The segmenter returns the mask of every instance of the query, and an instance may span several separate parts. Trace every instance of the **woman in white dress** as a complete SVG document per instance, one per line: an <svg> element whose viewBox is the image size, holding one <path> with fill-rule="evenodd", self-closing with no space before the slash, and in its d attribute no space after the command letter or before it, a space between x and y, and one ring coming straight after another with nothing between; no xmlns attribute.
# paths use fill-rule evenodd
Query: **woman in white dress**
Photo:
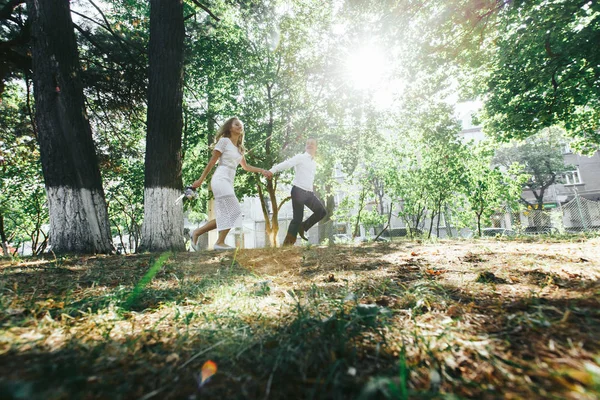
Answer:
<svg viewBox="0 0 600 400"><path fill-rule="evenodd" d="M218 166L211 180L211 189L214 195L216 219L211 220L201 227L194 230L191 236L191 245L194 250L198 251L196 244L199 236L213 229L218 229L218 239L214 246L214 250L225 250L233 248L225 244L225 239L230 229L238 225L238 221L241 216L241 208L234 191L234 180L238 163L245 171L260 173L267 177L271 177L272 173L263 169L248 165L245 160L244 155L245 149L243 144L244 138L244 129L242 121L235 117L231 117L220 128L215 139L216 143L213 150L212 156L200 178L192 183L191 188L195 189L200 187L213 167L218 161Z"/></svg>

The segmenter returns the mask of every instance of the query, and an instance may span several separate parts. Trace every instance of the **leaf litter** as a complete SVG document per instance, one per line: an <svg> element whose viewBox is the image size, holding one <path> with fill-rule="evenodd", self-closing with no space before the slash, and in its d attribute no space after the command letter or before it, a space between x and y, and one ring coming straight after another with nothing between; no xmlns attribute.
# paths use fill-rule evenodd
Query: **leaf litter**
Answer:
<svg viewBox="0 0 600 400"><path fill-rule="evenodd" d="M216 256L211 252L173 254L148 278L148 272L160 255L73 257L0 261L0 395L14 399L23 393L32 399L91 398L190 398L201 397L248 398L356 397L376 398L384 393L404 393L409 397L454 395L467 398L500 397L506 398L541 397L591 399L600 397L600 257L597 238L576 241L510 240L439 241L430 243L394 242L390 244L241 250L235 254Z"/></svg>

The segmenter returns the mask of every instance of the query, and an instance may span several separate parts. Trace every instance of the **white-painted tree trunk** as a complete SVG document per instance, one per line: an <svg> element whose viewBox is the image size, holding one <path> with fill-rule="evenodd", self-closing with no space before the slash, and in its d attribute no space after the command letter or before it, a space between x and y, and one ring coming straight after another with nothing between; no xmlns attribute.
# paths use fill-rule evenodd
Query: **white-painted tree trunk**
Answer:
<svg viewBox="0 0 600 400"><path fill-rule="evenodd" d="M109 253L113 251L113 245L110 239L110 228L103 194L91 190L65 187L46 188L50 221L50 243L54 252L99 253Z"/></svg>
<svg viewBox="0 0 600 400"><path fill-rule="evenodd" d="M181 195L180 191L170 188L146 188L144 198L144 221L142 227L142 239L139 247L141 251L164 251L168 250L179 251L185 251L185 243L183 235L183 212L182 203L174 204L177 198Z"/></svg>

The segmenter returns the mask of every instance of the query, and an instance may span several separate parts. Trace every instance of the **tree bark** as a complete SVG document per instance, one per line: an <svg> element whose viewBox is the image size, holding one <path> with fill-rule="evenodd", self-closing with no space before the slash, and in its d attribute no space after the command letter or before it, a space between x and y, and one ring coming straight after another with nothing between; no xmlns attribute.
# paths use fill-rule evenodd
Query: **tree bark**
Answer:
<svg viewBox="0 0 600 400"><path fill-rule="evenodd" d="M269 245L274 248L278 246L277 237L279 229L278 216L280 205L277 201L276 194L276 187L273 183L273 180L268 180L266 186L267 194L269 195L269 199L271 203L272 213L271 217L269 215L263 190L259 181L256 183L258 194L261 202L261 206L265 222L265 233L268 239Z"/></svg>
<svg viewBox="0 0 600 400"><path fill-rule="evenodd" d="M4 227L4 216L1 212L0 215L0 237L3 254L6 256L9 256L8 246L8 242Z"/></svg>
<svg viewBox="0 0 600 400"><path fill-rule="evenodd" d="M48 202L50 225L50 239L54 253L111 253L113 249L105 197L90 125L86 114L76 42L68 0L27 0L27 7L32 28L32 48L35 112L43 171Z"/></svg>
<svg viewBox="0 0 600 400"><path fill-rule="evenodd" d="M183 235L183 215L182 204L173 204L182 191L181 159L183 118L182 111L183 85L183 55L184 35L183 0L150 0L149 78L147 128L145 167L144 220L142 228L142 238L139 251L162 251L169 250L182 251L186 249Z"/></svg>

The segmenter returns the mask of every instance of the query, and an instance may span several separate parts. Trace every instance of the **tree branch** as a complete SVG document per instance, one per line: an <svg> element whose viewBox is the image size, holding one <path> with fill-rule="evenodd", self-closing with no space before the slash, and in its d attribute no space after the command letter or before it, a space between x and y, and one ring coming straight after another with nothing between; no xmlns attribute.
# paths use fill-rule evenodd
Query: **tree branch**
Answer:
<svg viewBox="0 0 600 400"><path fill-rule="evenodd" d="M102 11L92 0L87 0L98 12L104 21L105 25L101 24L101 23L82 14L72 11L71 12L75 13L83 18L95 23L102 27L106 30L114 37L115 37L122 47L131 57L135 59L134 55L131 52L128 46L137 47L128 41L124 38L117 34L112 28L110 23ZM139 51L143 51L144 50L136 49Z"/></svg>
<svg viewBox="0 0 600 400"><path fill-rule="evenodd" d="M210 11L207 7L200 3L196 0L191 0L195 5L203 10L208 14L214 19L218 22L220 19Z"/></svg>
<svg viewBox="0 0 600 400"><path fill-rule="evenodd" d="M0 20L9 19L14 9L21 4L25 4L25 0L9 0L0 10Z"/></svg>

